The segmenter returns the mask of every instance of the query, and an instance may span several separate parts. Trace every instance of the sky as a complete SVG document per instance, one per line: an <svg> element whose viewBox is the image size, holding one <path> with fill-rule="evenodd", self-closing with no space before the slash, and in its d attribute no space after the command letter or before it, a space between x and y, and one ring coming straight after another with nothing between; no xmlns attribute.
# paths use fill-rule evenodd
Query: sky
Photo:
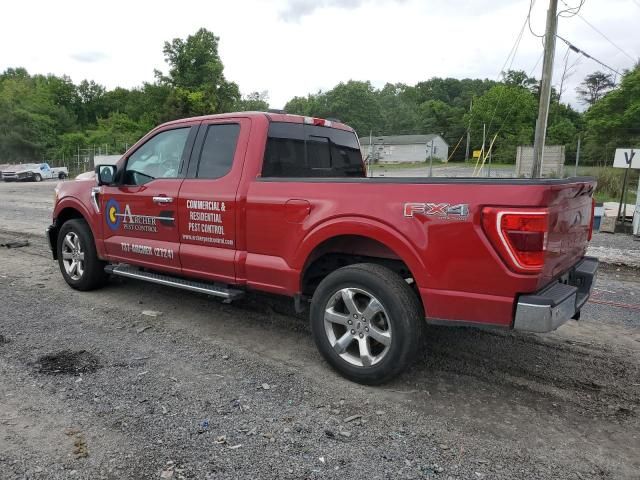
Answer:
<svg viewBox="0 0 640 480"><path fill-rule="evenodd" d="M167 72L162 51L164 42L177 37L185 38L202 27L209 29L220 38L219 52L225 67L226 79L237 82L243 94L267 90L271 108L282 108L290 98L329 89L348 80L369 80L380 89L386 82L412 84L434 77L475 78L497 79L503 66L524 70L540 78L542 43L526 26L514 58L508 56L529 11L530 0L251 0L166 1L162 0L56 1L21 0L3 3L0 21L0 71L10 67L24 67L31 73L67 75L76 83L84 79L93 80L111 89L117 86L131 88L153 80L154 68ZM589 54L619 71L631 67L640 55L640 0L586 0L577 17L559 19L558 34ZM581 110L574 89L588 73L605 68L570 51L567 65L575 65L565 80L564 100ZM543 34L548 0L536 0L531 12L531 30L539 35ZM567 49L567 45L558 39L553 81L559 87ZM570 6L576 6L581 0L563 0ZM559 10L567 7L559 0Z"/></svg>

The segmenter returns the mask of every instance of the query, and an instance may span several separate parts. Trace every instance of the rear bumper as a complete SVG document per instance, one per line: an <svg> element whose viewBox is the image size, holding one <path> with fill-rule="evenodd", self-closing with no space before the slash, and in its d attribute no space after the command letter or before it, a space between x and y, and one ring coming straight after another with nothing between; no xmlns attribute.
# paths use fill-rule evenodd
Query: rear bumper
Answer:
<svg viewBox="0 0 640 480"><path fill-rule="evenodd" d="M535 294L521 295L518 300L513 327L516 330L542 333L553 331L570 319L576 316L589 297L594 284L599 261L594 257L585 257L559 279Z"/></svg>

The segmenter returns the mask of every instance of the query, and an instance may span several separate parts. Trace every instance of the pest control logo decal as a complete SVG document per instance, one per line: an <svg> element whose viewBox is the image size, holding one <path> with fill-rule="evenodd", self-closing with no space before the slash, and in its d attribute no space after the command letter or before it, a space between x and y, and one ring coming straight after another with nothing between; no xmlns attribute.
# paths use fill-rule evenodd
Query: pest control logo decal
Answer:
<svg viewBox="0 0 640 480"><path fill-rule="evenodd" d="M110 229L115 231L119 228L122 220L121 211L119 203L114 199L110 199L106 205L106 216L105 214L107 224Z"/></svg>
<svg viewBox="0 0 640 480"><path fill-rule="evenodd" d="M160 212L160 216L142 215L132 213L131 208L129 204L125 204L123 210L117 201L113 198L108 200L105 211L105 217L107 225L112 231L116 231L121 227L125 230L141 232L157 233L158 229L157 225L158 221L162 224L171 227L174 225L174 219L171 211L164 212Z"/></svg>

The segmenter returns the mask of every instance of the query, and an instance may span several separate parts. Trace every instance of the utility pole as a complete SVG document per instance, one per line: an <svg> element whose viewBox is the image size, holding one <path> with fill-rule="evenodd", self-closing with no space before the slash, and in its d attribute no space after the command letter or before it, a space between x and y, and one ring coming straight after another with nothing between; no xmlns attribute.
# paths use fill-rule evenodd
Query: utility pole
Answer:
<svg viewBox="0 0 640 480"><path fill-rule="evenodd" d="M429 160L430 158L429 173L429 177L432 177L433 156L434 141L432 138L430 149L430 153Z"/></svg>
<svg viewBox="0 0 640 480"><path fill-rule="evenodd" d="M539 95L539 109L534 140L534 153L532 173L532 178L536 178L540 177L544 153L545 140L551 91L551 87L555 50L557 26L557 0L550 0L547 14L545 38L543 65Z"/></svg>
<svg viewBox="0 0 640 480"><path fill-rule="evenodd" d="M470 135L471 115L473 99L471 99L469 112L470 112L469 124L467 129L466 138L465 162L467 162L469 158L470 139Z"/></svg>
<svg viewBox="0 0 640 480"><path fill-rule="evenodd" d="M580 152L581 141L581 137L582 136L578 135L577 143L576 158L574 173L574 176L577 176L577 171L579 162Z"/></svg>
<svg viewBox="0 0 640 480"><path fill-rule="evenodd" d="M482 171L484 161L486 157L485 149L486 141L486 123L483 123L483 136L481 152L480 155L482 156L480 157L482 161L480 169L478 172L478 177L481 173L481 169Z"/></svg>
<svg viewBox="0 0 640 480"><path fill-rule="evenodd" d="M372 130L370 130L369 146L368 167L368 176L372 177L373 176L372 172L373 164L373 155L374 149L372 137Z"/></svg>

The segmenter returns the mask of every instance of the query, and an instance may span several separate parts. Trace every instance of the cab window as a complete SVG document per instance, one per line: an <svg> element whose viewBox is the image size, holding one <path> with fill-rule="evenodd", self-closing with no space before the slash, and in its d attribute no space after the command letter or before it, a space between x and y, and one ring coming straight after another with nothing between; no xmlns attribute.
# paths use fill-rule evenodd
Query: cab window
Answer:
<svg viewBox="0 0 640 480"><path fill-rule="evenodd" d="M128 185L141 185L155 179L166 178L177 178L184 149L190 129L190 127L164 131L151 138L131 155L128 160L124 175L124 183Z"/></svg>
<svg viewBox="0 0 640 480"><path fill-rule="evenodd" d="M328 127L284 122L271 122L269 129L263 164L262 177L364 177L365 173L361 154L357 138L354 132Z"/></svg>

